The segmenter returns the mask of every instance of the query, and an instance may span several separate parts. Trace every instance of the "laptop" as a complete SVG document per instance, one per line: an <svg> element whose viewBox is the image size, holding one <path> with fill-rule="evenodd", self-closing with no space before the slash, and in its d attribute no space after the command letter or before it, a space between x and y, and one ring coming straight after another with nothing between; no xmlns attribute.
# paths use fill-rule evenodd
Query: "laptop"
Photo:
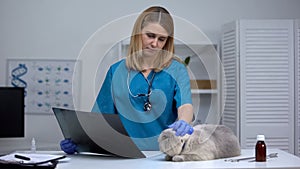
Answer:
<svg viewBox="0 0 300 169"><path fill-rule="evenodd" d="M92 112L88 112L66 109L53 107L52 109L54 113L62 132L65 139L70 139L76 143L79 153L84 152L88 152L106 155L116 156L130 158L144 158L146 157L139 149L128 135L124 127L123 126L118 114L105 114Z"/></svg>

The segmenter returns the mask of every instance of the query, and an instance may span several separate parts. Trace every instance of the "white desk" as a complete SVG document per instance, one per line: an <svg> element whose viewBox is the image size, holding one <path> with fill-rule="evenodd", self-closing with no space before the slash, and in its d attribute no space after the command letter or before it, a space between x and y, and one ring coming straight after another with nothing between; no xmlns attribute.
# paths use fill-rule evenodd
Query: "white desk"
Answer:
<svg viewBox="0 0 300 169"><path fill-rule="evenodd" d="M277 152L279 157L269 159L265 162L250 162L246 161L234 162L225 162L225 159L221 159L206 161L177 162L164 161L164 155L159 152L143 152L148 158L140 159L127 159L112 157L106 157L95 155L68 155L69 159L61 162L57 164L57 169L108 169L149 169L187 169L210 168L224 169L227 168L239 168L243 169L256 168L274 168L278 169L280 168L285 169L292 168L296 168L300 169L300 158L298 157L278 149L274 149L270 150L267 150L267 154ZM234 158L249 157L253 156L255 150L242 150L242 155Z"/></svg>

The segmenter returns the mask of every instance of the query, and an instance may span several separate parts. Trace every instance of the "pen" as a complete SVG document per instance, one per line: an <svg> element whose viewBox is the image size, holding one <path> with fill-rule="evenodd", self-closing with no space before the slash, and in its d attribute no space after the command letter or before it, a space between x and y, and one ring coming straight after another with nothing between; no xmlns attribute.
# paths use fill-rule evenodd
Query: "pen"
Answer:
<svg viewBox="0 0 300 169"><path fill-rule="evenodd" d="M16 158L28 161L30 160L30 158L25 156L16 154L15 157Z"/></svg>

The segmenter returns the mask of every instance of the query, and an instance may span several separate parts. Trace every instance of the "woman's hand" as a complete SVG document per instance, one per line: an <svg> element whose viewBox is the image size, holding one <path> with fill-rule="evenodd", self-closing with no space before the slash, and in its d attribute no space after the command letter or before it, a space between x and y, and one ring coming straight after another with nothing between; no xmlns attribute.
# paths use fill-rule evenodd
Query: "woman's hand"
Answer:
<svg viewBox="0 0 300 169"><path fill-rule="evenodd" d="M173 130L177 133L174 135L179 136L185 136L183 135L187 134L191 135L192 134L194 130L192 126L183 120L179 120L177 121L176 121L172 124L167 127L174 129Z"/></svg>

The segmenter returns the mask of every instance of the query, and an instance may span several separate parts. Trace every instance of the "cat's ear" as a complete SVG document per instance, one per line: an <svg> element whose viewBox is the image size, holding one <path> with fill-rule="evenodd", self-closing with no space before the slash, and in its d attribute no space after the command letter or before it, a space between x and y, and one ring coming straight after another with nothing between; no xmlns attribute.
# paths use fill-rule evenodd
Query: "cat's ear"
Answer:
<svg viewBox="0 0 300 169"><path fill-rule="evenodd" d="M164 133L161 133L158 138L158 142L162 142L161 141L166 139L166 136L162 134Z"/></svg>
<svg viewBox="0 0 300 169"><path fill-rule="evenodd" d="M158 141L159 142L160 142L169 138L171 138L169 137L173 134L171 133L172 131L168 129L164 130L163 130L159 136Z"/></svg>

